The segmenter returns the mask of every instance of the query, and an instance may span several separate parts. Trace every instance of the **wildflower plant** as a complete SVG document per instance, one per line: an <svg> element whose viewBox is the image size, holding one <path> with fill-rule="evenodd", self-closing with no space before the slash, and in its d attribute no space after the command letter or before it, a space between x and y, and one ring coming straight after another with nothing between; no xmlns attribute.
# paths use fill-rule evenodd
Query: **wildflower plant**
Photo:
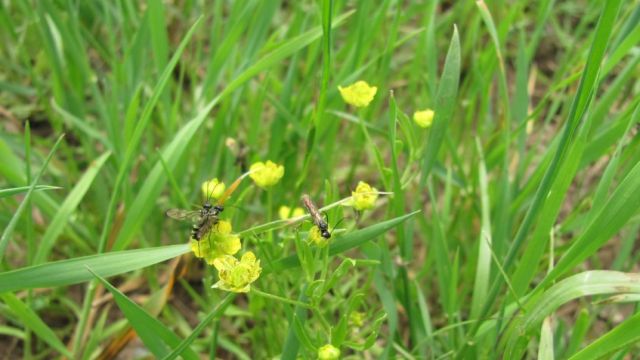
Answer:
<svg viewBox="0 0 640 360"><path fill-rule="evenodd" d="M311 6L294 2L252 1L131 1L104 3L77 1L3 1L0 10L2 67L0 80L0 349L9 348L26 359L63 358L74 359L115 358L133 339L148 358L343 359L554 359L635 358L640 352L640 311L621 302L639 299L637 241L640 201L640 106L638 1L542 1L398 1L325 1ZM320 239L306 211L295 209L306 192L319 201L332 236ZM167 221L167 210L173 215L196 225ZM205 201L225 208L211 212ZM560 311L570 301L573 312Z"/></svg>

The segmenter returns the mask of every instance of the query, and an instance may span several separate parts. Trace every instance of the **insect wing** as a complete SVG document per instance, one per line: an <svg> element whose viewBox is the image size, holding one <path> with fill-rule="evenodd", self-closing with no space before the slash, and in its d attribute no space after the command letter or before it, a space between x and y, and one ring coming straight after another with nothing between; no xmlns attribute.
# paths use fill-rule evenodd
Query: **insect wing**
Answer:
<svg viewBox="0 0 640 360"><path fill-rule="evenodd" d="M170 209L164 214L169 217L177 220L186 221L198 221L200 217L200 211L198 210L171 209Z"/></svg>

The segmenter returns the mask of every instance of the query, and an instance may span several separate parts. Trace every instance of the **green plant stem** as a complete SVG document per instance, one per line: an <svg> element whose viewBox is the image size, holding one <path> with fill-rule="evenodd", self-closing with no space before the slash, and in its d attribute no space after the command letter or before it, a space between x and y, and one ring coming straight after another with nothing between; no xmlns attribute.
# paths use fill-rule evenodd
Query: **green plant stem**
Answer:
<svg viewBox="0 0 640 360"><path fill-rule="evenodd" d="M294 300L289 299L268 293L264 292L254 287L251 288L251 293L267 298L290 304L309 309L313 309L313 306L309 304Z"/></svg>

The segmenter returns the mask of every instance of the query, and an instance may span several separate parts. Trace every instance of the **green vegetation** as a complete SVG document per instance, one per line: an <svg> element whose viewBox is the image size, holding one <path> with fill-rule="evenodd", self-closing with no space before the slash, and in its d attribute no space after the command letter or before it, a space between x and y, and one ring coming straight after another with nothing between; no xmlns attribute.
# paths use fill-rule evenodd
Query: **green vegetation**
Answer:
<svg viewBox="0 0 640 360"><path fill-rule="evenodd" d="M342 358L471 359L482 358L621 359L640 353L640 277L636 242L640 225L640 67L640 5L633 1L350 1L328 0L304 1L96 1L2 1L0 17L0 358L149 358L328 359ZM220 214L193 217L204 237L190 240L191 225L164 216L170 208L201 210L209 192L217 193L211 203L225 206ZM328 221L329 240L314 223L299 198L308 193ZM202 184L214 178L225 183L224 189Z"/></svg>

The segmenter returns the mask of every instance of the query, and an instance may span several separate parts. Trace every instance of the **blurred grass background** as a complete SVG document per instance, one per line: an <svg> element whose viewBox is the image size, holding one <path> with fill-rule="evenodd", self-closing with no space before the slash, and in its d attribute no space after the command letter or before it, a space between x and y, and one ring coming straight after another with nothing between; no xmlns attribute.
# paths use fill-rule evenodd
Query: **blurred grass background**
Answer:
<svg viewBox="0 0 640 360"><path fill-rule="evenodd" d="M638 119L640 12L639 1L299 1L56 1L9 1L0 3L0 119L0 182L1 266L0 345L8 357L43 358L63 355L85 359L114 354L108 348L134 318L149 322L133 305L133 315L124 311L129 298L145 306L179 340L195 334L191 349L214 358L310 358L323 343L332 342L351 358L494 358L498 352L509 358L591 358L601 355L622 359L638 352L637 279L621 273L637 272L640 192ZM419 210L423 212L347 254L352 257L371 260L339 274L333 289L309 296L330 323L326 325L315 312L305 323L291 320L297 308L252 295L237 297L222 316L196 334L194 328L225 295L208 287L216 281L215 271L195 261L166 298L153 308L177 265L157 264L109 279L123 294L107 293L99 283L65 286L27 272L26 276L40 285L8 285L8 271L114 251L156 248L157 256L129 269L138 269L188 251L167 246L186 243L189 228L166 220L165 209L200 205L200 183L215 176L229 184L255 162L269 159L285 166L285 177L267 193L245 183L236 193L225 213L239 232L277 219L279 206L298 206L302 192L324 205L350 195L360 180L395 195L380 198L377 209L360 214L339 208L328 212L329 221L350 232ZM319 279L328 281L345 253L322 260L324 270L303 261L304 272L282 270L262 277L257 284L261 289L297 300ZM387 316L367 350L339 339L346 303L359 304L370 322L381 312ZM243 238L245 249L254 249L265 264L302 251L292 231L274 231ZM378 88L374 101L364 109L346 106L336 88L362 79ZM412 113L427 108L435 109L434 126L425 130L412 123ZM348 333L362 342L369 333L350 323ZM595 305L586 295L626 296ZM95 265L112 261L98 255ZM125 316L112 305L114 296Z"/></svg>

